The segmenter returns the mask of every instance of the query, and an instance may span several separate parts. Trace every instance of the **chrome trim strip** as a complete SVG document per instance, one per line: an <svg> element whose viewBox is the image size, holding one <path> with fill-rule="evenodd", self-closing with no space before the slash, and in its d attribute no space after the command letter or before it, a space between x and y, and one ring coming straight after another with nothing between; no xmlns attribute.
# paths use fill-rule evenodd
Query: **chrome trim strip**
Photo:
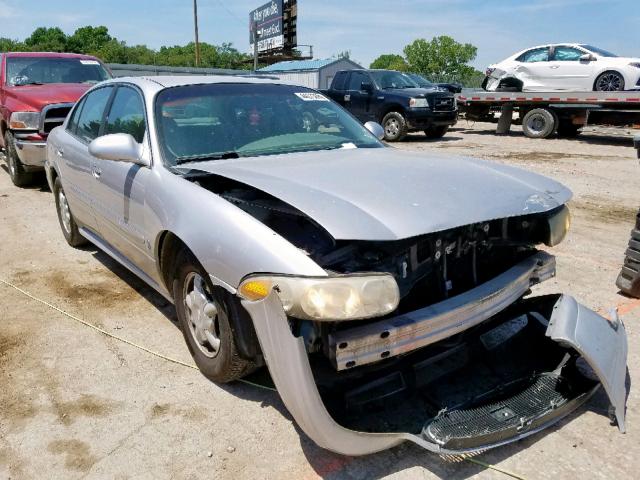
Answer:
<svg viewBox="0 0 640 480"><path fill-rule="evenodd" d="M362 326L336 332L329 335L331 351L335 353L335 364L338 371L379 361L415 350L449 337L481 323L495 315L513 303L526 293L532 285L539 283L555 275L555 257L545 252L538 252L499 276L469 291L425 308Z"/></svg>

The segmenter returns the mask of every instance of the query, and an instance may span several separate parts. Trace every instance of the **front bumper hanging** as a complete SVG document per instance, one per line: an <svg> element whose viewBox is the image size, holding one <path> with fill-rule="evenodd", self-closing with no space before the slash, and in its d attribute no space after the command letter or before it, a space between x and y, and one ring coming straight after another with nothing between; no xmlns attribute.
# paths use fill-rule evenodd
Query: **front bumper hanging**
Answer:
<svg viewBox="0 0 640 480"><path fill-rule="evenodd" d="M351 430L340 426L329 414L319 394L310 365L303 339L293 335L281 303L276 293L272 292L266 299L256 302L242 301L244 306L250 314L271 376L285 405L303 431L321 447L345 455L364 455L388 449L408 440L430 451L443 455L457 455L474 453L516 441L533 434L558 421L580 405L581 401L561 412L531 421L508 436L492 436L489 443L461 449L448 448L441 442L430 441L428 435L419 435L405 432L389 433L370 433ZM617 320L611 322L578 303L571 296L561 296L554 307L546 333L551 339L579 352L601 381L613 407L619 428L623 432L625 415L627 339L623 323Z"/></svg>

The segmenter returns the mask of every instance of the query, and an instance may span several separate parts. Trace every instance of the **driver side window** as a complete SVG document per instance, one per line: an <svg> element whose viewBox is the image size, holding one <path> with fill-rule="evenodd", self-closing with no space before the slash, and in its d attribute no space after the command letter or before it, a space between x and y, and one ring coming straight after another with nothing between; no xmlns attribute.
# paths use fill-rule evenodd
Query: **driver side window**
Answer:
<svg viewBox="0 0 640 480"><path fill-rule="evenodd" d="M139 93L133 88L121 86L116 92L106 121L104 134L126 133L131 135L138 143L142 143L146 130L146 126L143 102Z"/></svg>

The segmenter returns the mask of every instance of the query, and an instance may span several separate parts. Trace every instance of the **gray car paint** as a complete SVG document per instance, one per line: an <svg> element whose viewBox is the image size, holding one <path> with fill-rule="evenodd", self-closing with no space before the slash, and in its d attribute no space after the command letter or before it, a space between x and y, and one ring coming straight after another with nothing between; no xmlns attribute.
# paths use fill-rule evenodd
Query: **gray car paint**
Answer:
<svg viewBox="0 0 640 480"><path fill-rule="evenodd" d="M558 182L524 170L477 159L460 157L443 157L430 153L413 154L390 148L346 149L249 158L193 164L184 166L223 176L253 186L286 202L308 215L325 228L337 240L391 240L402 239L490 220L547 211L564 204L571 198L571 192Z"/></svg>
<svg viewBox="0 0 640 480"><path fill-rule="evenodd" d="M85 236L170 299L172 294L163 282L158 260L160 240L165 232L171 232L187 245L209 274L232 292L246 274L268 272L306 276L327 276L326 272L295 246L248 214L218 196L171 172L162 164L153 110L155 95L166 87L199 83L233 82L250 83L283 83L269 79L212 77L180 77L126 78L105 82L133 86L143 95L147 111L147 136L143 146L150 166L131 165L94 158L88 154L87 145L65 131L67 122L49 135L47 149L47 178L59 175L65 189L82 190L86 207L82 209L79 198L69 196L70 207ZM364 239L389 239L415 235L489 219L549 210L566 202L571 193L556 182L512 168L469 159L405 156L391 149L366 151L337 150L333 152L296 154L280 157L282 167L274 164L278 157L234 161L200 166L229 176L236 175L278 194L300 208L310 211L338 236L362 235ZM286 404L302 427L319 445L342 453L361 454L383 449L408 439L431 449L423 440L408 434L367 434L349 431L334 423L319 400L302 340L292 336L280 300L272 293L264 302L243 303L251 315L273 377ZM579 345L588 360L600 340L588 338ZM313 204L314 200L340 218L333 222ZM83 158L82 166L65 156L71 151ZM349 173L353 194L341 178L344 171ZM618 380L606 377L614 390L618 391ZM562 313L555 324L564 325L567 313ZM248 164L261 174L252 176ZM569 332L564 340L571 344L573 338ZM285 164L292 169L288 180ZM349 229L348 222L353 221L357 226ZM385 209L383 200L391 204Z"/></svg>

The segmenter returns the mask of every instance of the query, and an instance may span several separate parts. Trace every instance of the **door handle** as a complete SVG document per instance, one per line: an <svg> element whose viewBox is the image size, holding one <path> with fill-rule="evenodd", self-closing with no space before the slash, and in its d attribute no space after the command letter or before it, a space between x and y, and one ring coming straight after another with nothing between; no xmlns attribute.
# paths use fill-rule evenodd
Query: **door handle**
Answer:
<svg viewBox="0 0 640 480"><path fill-rule="evenodd" d="M57 148L55 150L56 156L62 158L64 154L64 153L63 149Z"/></svg>
<svg viewBox="0 0 640 480"><path fill-rule="evenodd" d="M349 94L345 94L344 96L344 100L345 102L349 102L351 99L351 95Z"/></svg>

